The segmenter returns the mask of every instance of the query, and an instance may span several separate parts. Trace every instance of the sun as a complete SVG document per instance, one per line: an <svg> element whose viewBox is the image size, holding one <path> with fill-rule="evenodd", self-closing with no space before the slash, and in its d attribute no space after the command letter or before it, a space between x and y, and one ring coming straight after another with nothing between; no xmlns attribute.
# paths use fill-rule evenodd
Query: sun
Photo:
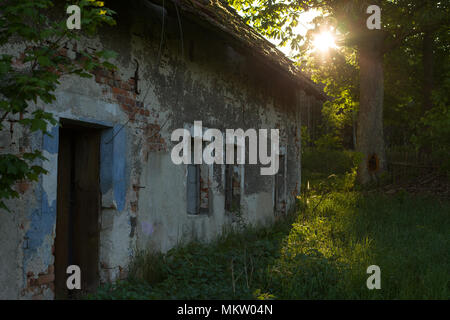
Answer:
<svg viewBox="0 0 450 320"><path fill-rule="evenodd" d="M313 47L317 50L324 52L328 51L331 48L336 48L335 38L334 37L330 31L324 31L314 37L313 43Z"/></svg>

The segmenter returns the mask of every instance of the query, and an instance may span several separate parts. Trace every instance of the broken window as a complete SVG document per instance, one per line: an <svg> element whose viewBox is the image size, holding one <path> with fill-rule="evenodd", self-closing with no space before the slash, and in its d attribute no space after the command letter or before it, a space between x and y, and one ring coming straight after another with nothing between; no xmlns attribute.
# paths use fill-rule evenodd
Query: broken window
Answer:
<svg viewBox="0 0 450 320"><path fill-rule="evenodd" d="M240 172L240 168L237 162L237 148L238 147L234 146L234 164L226 164L225 167L225 209L227 212L236 213L240 211L241 186L240 176L241 176Z"/></svg>
<svg viewBox="0 0 450 320"><path fill-rule="evenodd" d="M200 194L200 180L199 176L200 171L199 169L199 165L193 164L188 164L187 167L187 212L190 214L199 214Z"/></svg>
<svg viewBox="0 0 450 320"><path fill-rule="evenodd" d="M194 164L194 153L193 140L192 138L191 151L191 164L187 164L187 210L188 214L198 215L199 214L209 214L209 166L206 164ZM203 145L202 148L203 151Z"/></svg>
<svg viewBox="0 0 450 320"><path fill-rule="evenodd" d="M225 165L225 210L229 212L239 212L240 208L240 171L238 165L233 165Z"/></svg>

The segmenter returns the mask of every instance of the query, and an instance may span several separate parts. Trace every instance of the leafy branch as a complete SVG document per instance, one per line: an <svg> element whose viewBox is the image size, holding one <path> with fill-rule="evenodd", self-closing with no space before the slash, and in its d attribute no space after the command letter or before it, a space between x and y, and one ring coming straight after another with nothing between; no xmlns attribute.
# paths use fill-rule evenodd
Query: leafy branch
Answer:
<svg viewBox="0 0 450 320"><path fill-rule="evenodd" d="M69 3L57 3L47 0L8 0L0 2L0 47L5 53L0 53L0 130L4 131L8 121L12 139L13 125L19 125L22 132L39 132L50 135L47 129L50 125L56 125L57 121L51 112L46 112L40 105L50 104L56 100L55 92L63 76L71 75L88 78L92 76L92 71L97 68L115 69L107 60L115 56L114 52L106 51L90 52L86 49L77 51L75 58L67 56L67 46L71 43L75 43L82 37L94 35L99 26L106 24L115 25L113 17L115 12L105 7L102 1L85 0L71 1L70 5L78 5L82 13L81 24L83 30L68 30L66 26L66 10ZM10 211L3 200L19 197L18 193L14 188L16 183L23 180L37 181L40 175L48 173L39 164L46 160L39 149L15 152L7 145L1 147L0 162L0 208Z"/></svg>

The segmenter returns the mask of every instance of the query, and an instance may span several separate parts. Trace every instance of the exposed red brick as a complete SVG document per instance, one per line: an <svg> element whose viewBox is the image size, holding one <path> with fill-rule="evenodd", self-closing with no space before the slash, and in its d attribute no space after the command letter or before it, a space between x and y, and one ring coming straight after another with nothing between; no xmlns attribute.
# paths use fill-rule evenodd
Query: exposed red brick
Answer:
<svg viewBox="0 0 450 320"><path fill-rule="evenodd" d="M119 103L128 105L134 107L135 105L135 101L132 99L125 96L119 95L118 94L117 99Z"/></svg>
<svg viewBox="0 0 450 320"><path fill-rule="evenodd" d="M113 87L112 90L114 94L124 96L126 96L124 97L128 96L128 92L125 90L121 88L115 87Z"/></svg>
<svg viewBox="0 0 450 320"><path fill-rule="evenodd" d="M27 272L27 286L22 293L23 295L27 292L34 292L35 294L32 299L39 299L42 294L44 288L48 288L54 292L54 283L55 279L54 270L54 265L49 265L47 271L44 273L40 273L36 279L33 272ZM52 253L54 250L54 245L52 248Z"/></svg>
<svg viewBox="0 0 450 320"><path fill-rule="evenodd" d="M119 82L121 82L121 79L118 73L114 71L111 72L111 77L115 80Z"/></svg>
<svg viewBox="0 0 450 320"><path fill-rule="evenodd" d="M110 86L111 87L117 86L116 85L116 81L114 79L110 78L105 78L105 79L104 83Z"/></svg>
<svg viewBox="0 0 450 320"><path fill-rule="evenodd" d="M111 74L110 72L106 70L101 68L97 68L96 70L95 68L94 74L99 76L102 77L107 78L111 78Z"/></svg>
<svg viewBox="0 0 450 320"><path fill-rule="evenodd" d="M22 182L17 183L17 188L19 193L23 194L29 189L31 185L30 183L26 181L22 181Z"/></svg>
<svg viewBox="0 0 450 320"><path fill-rule="evenodd" d="M135 86L135 79L131 78L125 81L121 80L119 74L115 72L110 72L104 69L98 68L94 72L96 82L109 86L115 100L119 103L120 107L127 113L130 121L136 121L136 115L144 117L150 117L152 113L148 110L146 110L143 102L137 100L137 95L134 90ZM102 93L107 96L108 92L103 89ZM158 125L158 130L160 129Z"/></svg>
<svg viewBox="0 0 450 320"><path fill-rule="evenodd" d="M97 74L95 74L95 81L98 83L104 83L104 79L101 75Z"/></svg>
<svg viewBox="0 0 450 320"><path fill-rule="evenodd" d="M134 111L133 110L130 106L125 104L122 104L120 105L122 109L126 112L130 114Z"/></svg>
<svg viewBox="0 0 450 320"><path fill-rule="evenodd" d="M38 279L37 284L39 285L48 284L54 282L55 278L55 276L52 272L52 274L47 274L39 276Z"/></svg>
<svg viewBox="0 0 450 320"><path fill-rule="evenodd" d="M120 88L127 91L131 91L133 90L129 83L124 81L120 81L119 86L120 84Z"/></svg>
<svg viewBox="0 0 450 320"><path fill-rule="evenodd" d="M31 277L29 278L27 278L27 285L29 288L34 287L36 287L38 284L38 279Z"/></svg>

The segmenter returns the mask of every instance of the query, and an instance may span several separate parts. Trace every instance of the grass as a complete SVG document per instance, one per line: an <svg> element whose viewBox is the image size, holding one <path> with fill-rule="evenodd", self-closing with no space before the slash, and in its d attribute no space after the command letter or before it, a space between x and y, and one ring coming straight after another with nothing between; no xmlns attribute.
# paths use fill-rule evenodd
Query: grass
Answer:
<svg viewBox="0 0 450 320"><path fill-rule="evenodd" d="M258 230L250 229L241 234L229 234L210 245L195 243L174 249L165 254L149 259L159 267L151 267L146 274L152 277L146 281L134 279L101 288L93 298L134 299L229 299L267 298L290 299L450 299L449 273L450 269L450 229L449 222L450 204L438 202L431 198L414 198L406 194L393 197L378 195L364 196L356 192L336 192L329 195L313 210L320 197L308 199L309 205L294 219L281 221L271 228ZM366 286L366 268L374 264L381 268L381 290L368 290ZM143 262L140 266L149 266Z"/></svg>
<svg viewBox="0 0 450 320"><path fill-rule="evenodd" d="M376 193L369 194L362 191L353 191L346 186L352 173L346 172L335 179L316 181L311 190L298 198L298 210L269 228L255 229L248 226L243 233L228 233L212 244L193 243L172 249L166 254L140 254L130 270L131 277L127 280L101 287L96 294L88 297L94 299L421 299L450 299L450 202L427 197L418 197L403 193L392 196ZM370 265L378 265L381 270L381 290L367 290L366 282L370 275L365 272Z"/></svg>

